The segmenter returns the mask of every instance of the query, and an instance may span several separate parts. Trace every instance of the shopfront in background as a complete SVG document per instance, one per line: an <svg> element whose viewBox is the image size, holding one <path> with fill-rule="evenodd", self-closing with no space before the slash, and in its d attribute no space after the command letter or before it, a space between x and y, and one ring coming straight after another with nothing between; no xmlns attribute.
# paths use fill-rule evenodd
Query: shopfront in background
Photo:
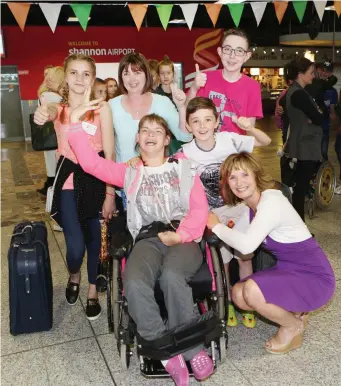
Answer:
<svg viewBox="0 0 341 386"><path fill-rule="evenodd" d="M263 47L252 48L252 56L243 69L243 72L259 82L261 86L263 107L263 111L265 115L270 115L274 113L275 105L277 99L279 95L286 86L284 78L284 66L289 62L299 56L304 56L313 61L318 62L322 62L327 59L330 60L332 56L332 48L326 48L292 47L277 47L275 48ZM341 60L336 63L334 72L339 78L341 74ZM336 56L340 58L341 55Z"/></svg>

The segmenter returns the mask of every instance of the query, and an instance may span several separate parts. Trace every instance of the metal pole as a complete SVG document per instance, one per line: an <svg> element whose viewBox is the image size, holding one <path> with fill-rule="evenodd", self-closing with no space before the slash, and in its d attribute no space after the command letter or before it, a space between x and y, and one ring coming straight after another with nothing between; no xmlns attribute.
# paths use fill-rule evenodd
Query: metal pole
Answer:
<svg viewBox="0 0 341 386"><path fill-rule="evenodd" d="M335 62L335 34L336 18L336 11L334 12L333 29L333 41L332 58L332 62Z"/></svg>

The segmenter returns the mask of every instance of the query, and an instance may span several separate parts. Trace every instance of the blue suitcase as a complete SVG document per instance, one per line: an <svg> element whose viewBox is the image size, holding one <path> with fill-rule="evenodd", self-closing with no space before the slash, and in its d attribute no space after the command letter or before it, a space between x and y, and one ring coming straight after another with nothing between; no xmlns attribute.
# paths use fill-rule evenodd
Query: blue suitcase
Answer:
<svg viewBox="0 0 341 386"><path fill-rule="evenodd" d="M8 254L9 278L10 322L10 333L14 335L44 331L52 329L53 315L53 288L49 253L47 239L47 230L44 222L24 222L15 226Z"/></svg>

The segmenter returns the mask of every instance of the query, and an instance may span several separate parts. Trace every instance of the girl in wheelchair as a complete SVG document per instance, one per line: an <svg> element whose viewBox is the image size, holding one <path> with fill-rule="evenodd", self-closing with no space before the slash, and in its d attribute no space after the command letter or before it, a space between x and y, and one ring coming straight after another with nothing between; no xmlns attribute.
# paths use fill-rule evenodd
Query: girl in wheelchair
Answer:
<svg viewBox="0 0 341 386"><path fill-rule="evenodd" d="M154 114L148 115L141 119L136 138L140 151L142 161L135 170L122 163L118 164L99 157L90 147L86 136L79 121L81 116L90 109L96 108L97 101L90 101L85 99L83 105L73 111L71 118L71 132L69 136L69 142L83 170L108 183L124 188L127 198L127 224L135 243L126 265L124 275L124 289L128 304L128 311L136 324L139 335L146 340L153 340L163 335L167 329L192 322L196 317L193 307L192 291L187 282L201 266L203 257L196 240L201 238L207 222L208 206L205 192L199 178L191 169L189 161L166 158L165 153L170 141L170 132L164 119ZM207 379L213 372L214 368L212 360L205 351L203 346L200 345L162 363L177 385L185 386L189 384L189 374L185 361L189 360L195 377L199 380ZM168 317L167 328L165 324L154 296L154 289L157 278L163 291Z"/></svg>
<svg viewBox="0 0 341 386"><path fill-rule="evenodd" d="M232 155L223 163L221 170L221 190L223 198L228 205L236 205L242 201L246 203L245 215L249 220L250 224L244 232L231 229L220 223L216 214L210 213L207 226L221 239L227 244L245 254L253 252L260 244L264 243L267 249L277 257L278 261L276 266L253 274L235 285L232 290L232 298L236 305L244 310L254 310L264 317L279 325L279 329L276 335L268 340L265 344L266 351L273 354L283 354L301 346L304 331L307 325L307 313L317 309L326 304L331 298L335 290L335 277L331 266L325 254L311 234L298 213L280 191L273 189L273 182L271 177L267 176L259 162L254 159L249 153L243 153Z"/></svg>

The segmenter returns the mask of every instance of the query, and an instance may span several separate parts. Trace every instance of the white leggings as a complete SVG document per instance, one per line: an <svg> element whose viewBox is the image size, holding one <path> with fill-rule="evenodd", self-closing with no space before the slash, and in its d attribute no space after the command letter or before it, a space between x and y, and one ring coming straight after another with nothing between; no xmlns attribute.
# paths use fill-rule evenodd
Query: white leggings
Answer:
<svg viewBox="0 0 341 386"><path fill-rule="evenodd" d="M56 171L57 162L56 157L56 150L52 150L48 151L44 151L45 162L46 168L47 177L55 177Z"/></svg>

